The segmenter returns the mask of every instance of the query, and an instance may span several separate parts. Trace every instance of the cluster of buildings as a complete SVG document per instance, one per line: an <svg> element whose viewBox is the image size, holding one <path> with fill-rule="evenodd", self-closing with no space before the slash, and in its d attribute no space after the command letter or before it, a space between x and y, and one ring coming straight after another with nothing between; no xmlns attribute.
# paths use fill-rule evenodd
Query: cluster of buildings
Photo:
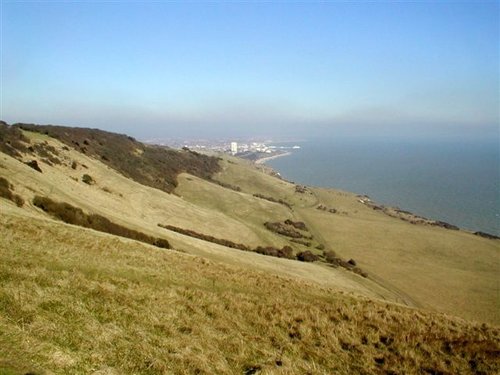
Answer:
<svg viewBox="0 0 500 375"><path fill-rule="evenodd" d="M245 155L253 153L258 154L270 154L279 153L286 149L296 149L301 147L299 146L279 146L269 145L270 141L243 141L213 140L179 140L153 139L145 142L148 143L157 144L175 148L187 148L194 151L205 151L203 150L228 153L235 155Z"/></svg>
<svg viewBox="0 0 500 375"><path fill-rule="evenodd" d="M234 141L230 143L228 151L233 155L252 152L262 153L266 153L270 154L276 151L282 147L273 146L269 146L264 143L260 142L239 143ZM299 145L294 147L299 148Z"/></svg>

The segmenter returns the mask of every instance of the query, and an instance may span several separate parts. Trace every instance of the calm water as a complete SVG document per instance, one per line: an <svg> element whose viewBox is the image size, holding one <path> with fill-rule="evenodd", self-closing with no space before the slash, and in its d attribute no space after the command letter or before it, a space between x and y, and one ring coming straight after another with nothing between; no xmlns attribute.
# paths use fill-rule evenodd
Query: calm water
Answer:
<svg viewBox="0 0 500 375"><path fill-rule="evenodd" d="M368 195L377 202L402 208L426 217L445 221L470 230L479 230L500 235L500 181L499 146L495 141L469 142L410 142L353 140L331 141L321 140L300 143L302 149L293 151L292 155L269 161L268 164L278 171L287 179L303 184L336 188Z"/></svg>

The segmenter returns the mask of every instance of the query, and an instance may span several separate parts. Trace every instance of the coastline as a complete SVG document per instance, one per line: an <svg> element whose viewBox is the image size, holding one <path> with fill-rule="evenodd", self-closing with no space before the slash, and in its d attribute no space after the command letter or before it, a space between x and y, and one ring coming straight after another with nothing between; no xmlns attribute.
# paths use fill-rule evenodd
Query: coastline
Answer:
<svg viewBox="0 0 500 375"><path fill-rule="evenodd" d="M254 161L255 164L263 164L268 161L271 160L286 156L288 156L292 154L291 152L285 152L280 154L274 155L267 157L260 158Z"/></svg>
<svg viewBox="0 0 500 375"><path fill-rule="evenodd" d="M369 195L377 202L388 207L400 207L404 210L431 220L450 223L466 231L487 233L500 237L498 223L498 196L495 192L497 183L493 181L496 150L491 143L472 143L469 147L461 148L462 143L432 143L426 142L404 143L405 151L401 148L393 148L393 143L367 142L339 142L335 140L305 145L300 152L300 157L271 161L267 164L283 175L285 179L309 186L318 186ZM467 175L469 178L455 181L453 176ZM418 168L414 169L406 167L408 162ZM467 194L468 191L476 191L478 196ZM371 161L368 169L366 161ZM450 164L448 160L458 161ZM329 164L326 160L335 161Z"/></svg>

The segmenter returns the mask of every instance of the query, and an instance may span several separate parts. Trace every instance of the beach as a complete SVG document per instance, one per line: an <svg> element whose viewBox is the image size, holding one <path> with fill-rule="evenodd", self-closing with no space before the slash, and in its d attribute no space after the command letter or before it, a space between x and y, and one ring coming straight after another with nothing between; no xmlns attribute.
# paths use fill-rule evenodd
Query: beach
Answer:
<svg viewBox="0 0 500 375"><path fill-rule="evenodd" d="M255 161L255 164L262 164L270 160L276 159L282 157L287 156L293 154L290 152L285 152L283 153L277 154L267 157L260 158Z"/></svg>

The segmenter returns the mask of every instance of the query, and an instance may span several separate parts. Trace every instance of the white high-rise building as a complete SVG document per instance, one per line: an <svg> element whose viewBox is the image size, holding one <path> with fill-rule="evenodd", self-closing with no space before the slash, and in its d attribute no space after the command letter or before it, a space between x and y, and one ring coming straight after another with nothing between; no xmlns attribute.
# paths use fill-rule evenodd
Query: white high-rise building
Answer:
<svg viewBox="0 0 500 375"><path fill-rule="evenodd" d="M238 146L237 142L231 142L230 146L231 152L234 156L238 151Z"/></svg>

